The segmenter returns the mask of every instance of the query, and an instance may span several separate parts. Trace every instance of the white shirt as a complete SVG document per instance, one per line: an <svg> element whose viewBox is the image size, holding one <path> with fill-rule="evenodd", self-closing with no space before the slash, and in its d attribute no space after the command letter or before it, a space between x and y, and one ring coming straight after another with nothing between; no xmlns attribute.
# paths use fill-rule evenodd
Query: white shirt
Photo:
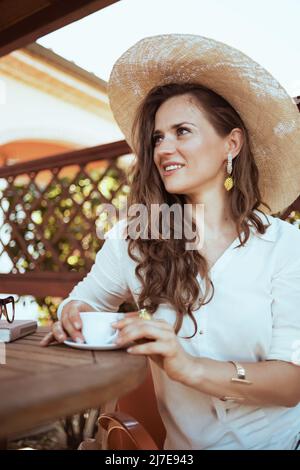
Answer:
<svg viewBox="0 0 300 470"><path fill-rule="evenodd" d="M234 249L239 243L238 237L225 251L212 267L209 273L215 288L214 297L210 302L194 312L198 325L198 333L191 339L180 338L194 333L194 327L189 317L184 317L183 325L178 334L179 340L185 350L193 356L206 357L220 361L235 360L241 362L254 362L275 359L295 363L300 355L300 230L287 222L266 214L271 224L263 235L256 233L255 227L250 224L250 237L245 246ZM149 358L159 410L167 432L164 449L294 449L300 430L300 403L295 407L247 405L235 402L226 402L169 379L166 373ZM127 241L119 236L125 225L121 220L106 235L106 240L96 256L95 262L87 276L75 286L69 295L60 305L58 311L59 319L63 307L70 299L85 301L97 310L117 311L121 303L133 297L137 304L137 294L141 287L135 273L136 262L131 259L127 252ZM174 325L177 312L168 304L161 304L154 315L153 319L162 319ZM197 278L204 292L204 282L198 274ZM263 223L269 222L261 215Z"/></svg>

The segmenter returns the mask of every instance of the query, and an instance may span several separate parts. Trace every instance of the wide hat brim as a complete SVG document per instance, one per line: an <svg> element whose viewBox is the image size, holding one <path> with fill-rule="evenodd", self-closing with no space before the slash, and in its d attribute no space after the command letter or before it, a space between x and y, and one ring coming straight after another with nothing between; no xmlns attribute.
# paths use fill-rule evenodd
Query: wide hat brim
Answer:
<svg viewBox="0 0 300 470"><path fill-rule="evenodd" d="M184 34L166 34L143 38L126 51L115 63L111 72L108 84L108 93L111 109L115 119L130 146L134 150L131 140L131 130L135 114L140 103L154 86L175 82L179 83L186 82L198 83L211 89L226 99L240 115L249 132L250 144L259 172L259 186L263 201L269 205L273 214L282 211L298 198L300 191L300 115L296 104L283 87L268 71L241 51L216 40L196 35ZM270 212L263 206L259 208L268 214Z"/></svg>

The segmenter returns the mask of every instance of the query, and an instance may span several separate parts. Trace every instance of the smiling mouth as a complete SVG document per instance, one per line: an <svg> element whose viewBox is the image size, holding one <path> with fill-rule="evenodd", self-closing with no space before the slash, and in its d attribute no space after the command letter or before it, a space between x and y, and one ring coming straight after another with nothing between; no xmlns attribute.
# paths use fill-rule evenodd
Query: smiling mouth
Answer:
<svg viewBox="0 0 300 470"><path fill-rule="evenodd" d="M178 171L184 167L184 165L170 165L163 168L163 175L166 176L174 173Z"/></svg>

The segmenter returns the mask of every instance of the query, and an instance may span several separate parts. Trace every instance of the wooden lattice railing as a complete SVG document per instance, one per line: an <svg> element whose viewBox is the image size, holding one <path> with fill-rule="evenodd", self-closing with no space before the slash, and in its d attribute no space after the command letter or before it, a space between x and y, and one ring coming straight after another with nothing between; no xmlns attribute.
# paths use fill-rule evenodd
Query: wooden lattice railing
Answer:
<svg viewBox="0 0 300 470"><path fill-rule="evenodd" d="M0 277L0 292L25 295L65 297L76 283L83 278L92 266L96 253L104 242L97 236L96 231L102 204L113 203L118 213L119 204L129 191L128 179L124 157L132 152L125 140L104 145L0 168L0 262L2 267Z"/></svg>

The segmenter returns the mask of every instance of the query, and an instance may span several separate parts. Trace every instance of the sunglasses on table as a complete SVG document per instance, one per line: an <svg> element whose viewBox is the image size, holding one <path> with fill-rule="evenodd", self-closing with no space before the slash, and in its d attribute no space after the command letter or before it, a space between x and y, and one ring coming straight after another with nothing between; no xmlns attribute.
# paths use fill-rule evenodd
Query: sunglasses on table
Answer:
<svg viewBox="0 0 300 470"><path fill-rule="evenodd" d="M15 313L15 301L13 296L10 296L6 298L0 298L0 321L3 315L10 324L14 321Z"/></svg>

